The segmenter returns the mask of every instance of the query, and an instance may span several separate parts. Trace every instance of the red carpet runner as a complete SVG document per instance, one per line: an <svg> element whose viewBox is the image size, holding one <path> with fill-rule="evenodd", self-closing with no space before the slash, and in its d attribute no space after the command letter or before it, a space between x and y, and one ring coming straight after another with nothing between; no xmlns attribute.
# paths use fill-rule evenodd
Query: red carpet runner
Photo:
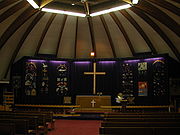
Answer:
<svg viewBox="0 0 180 135"><path fill-rule="evenodd" d="M99 133L99 128L101 125L101 121L95 120L56 120L55 124L55 128L54 130L49 132L48 135L98 135Z"/></svg>

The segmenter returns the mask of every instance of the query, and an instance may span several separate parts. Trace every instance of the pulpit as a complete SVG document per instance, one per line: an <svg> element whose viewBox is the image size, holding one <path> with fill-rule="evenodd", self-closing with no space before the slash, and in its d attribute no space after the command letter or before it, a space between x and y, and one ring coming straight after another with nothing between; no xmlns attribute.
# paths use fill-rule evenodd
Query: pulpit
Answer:
<svg viewBox="0 0 180 135"><path fill-rule="evenodd" d="M107 95L100 95L102 96L94 95L77 95L76 98L76 105L80 105L81 108L100 108L102 106L111 106L111 96Z"/></svg>

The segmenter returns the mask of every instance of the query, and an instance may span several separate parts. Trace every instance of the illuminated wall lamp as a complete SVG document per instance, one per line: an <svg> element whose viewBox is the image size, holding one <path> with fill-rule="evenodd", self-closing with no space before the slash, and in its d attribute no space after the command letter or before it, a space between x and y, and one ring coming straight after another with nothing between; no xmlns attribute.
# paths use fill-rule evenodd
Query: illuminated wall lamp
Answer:
<svg viewBox="0 0 180 135"><path fill-rule="evenodd" d="M95 55L94 51L93 53L92 51L90 54L91 57L94 57Z"/></svg>

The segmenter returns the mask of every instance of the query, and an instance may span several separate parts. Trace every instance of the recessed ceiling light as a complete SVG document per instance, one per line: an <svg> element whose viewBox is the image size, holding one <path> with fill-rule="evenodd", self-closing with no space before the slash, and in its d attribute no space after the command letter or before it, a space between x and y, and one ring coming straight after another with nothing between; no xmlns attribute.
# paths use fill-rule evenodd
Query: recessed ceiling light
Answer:
<svg viewBox="0 0 180 135"><path fill-rule="evenodd" d="M32 0L27 0L33 7L34 8L36 9L40 7Z"/></svg>
<svg viewBox="0 0 180 135"><path fill-rule="evenodd" d="M105 10L104 10L90 14L90 16L96 16L108 13L120 10L125 9L131 7L131 5L129 4L125 4L127 5L123 5L116 7Z"/></svg>
<svg viewBox="0 0 180 135"><path fill-rule="evenodd" d="M74 16L85 17L86 15L86 14L74 12L67 11L54 9L44 8L40 9L45 12L57 13L62 14L70 15Z"/></svg>
<svg viewBox="0 0 180 135"><path fill-rule="evenodd" d="M132 4L137 4L139 0L132 0Z"/></svg>
<svg viewBox="0 0 180 135"><path fill-rule="evenodd" d="M74 6L75 4L74 3L70 4Z"/></svg>

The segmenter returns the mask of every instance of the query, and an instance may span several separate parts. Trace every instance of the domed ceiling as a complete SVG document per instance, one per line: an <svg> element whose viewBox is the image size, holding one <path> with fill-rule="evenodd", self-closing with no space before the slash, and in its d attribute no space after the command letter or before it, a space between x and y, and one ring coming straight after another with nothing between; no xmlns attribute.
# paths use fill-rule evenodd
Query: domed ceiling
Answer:
<svg viewBox="0 0 180 135"><path fill-rule="evenodd" d="M56 56L58 58L90 58L90 52L94 51L97 58L117 58L132 57L139 53L148 53L157 54L168 53L173 58L178 61L180 61L180 26L179 28L180 20L180 0L139 0L139 3L129 8L105 14L99 16L89 17L89 14L105 7L109 8L111 5L126 2L126 0L88 0L84 2L81 0L44 0L43 2L40 0L35 0L44 7L52 7L68 9L71 11L79 11L86 14L86 17L80 17L62 14L44 12L39 9L35 9L25 0L0 0L0 76L0 80L9 79L9 74L12 64L24 56L37 56L41 54L48 54Z"/></svg>

